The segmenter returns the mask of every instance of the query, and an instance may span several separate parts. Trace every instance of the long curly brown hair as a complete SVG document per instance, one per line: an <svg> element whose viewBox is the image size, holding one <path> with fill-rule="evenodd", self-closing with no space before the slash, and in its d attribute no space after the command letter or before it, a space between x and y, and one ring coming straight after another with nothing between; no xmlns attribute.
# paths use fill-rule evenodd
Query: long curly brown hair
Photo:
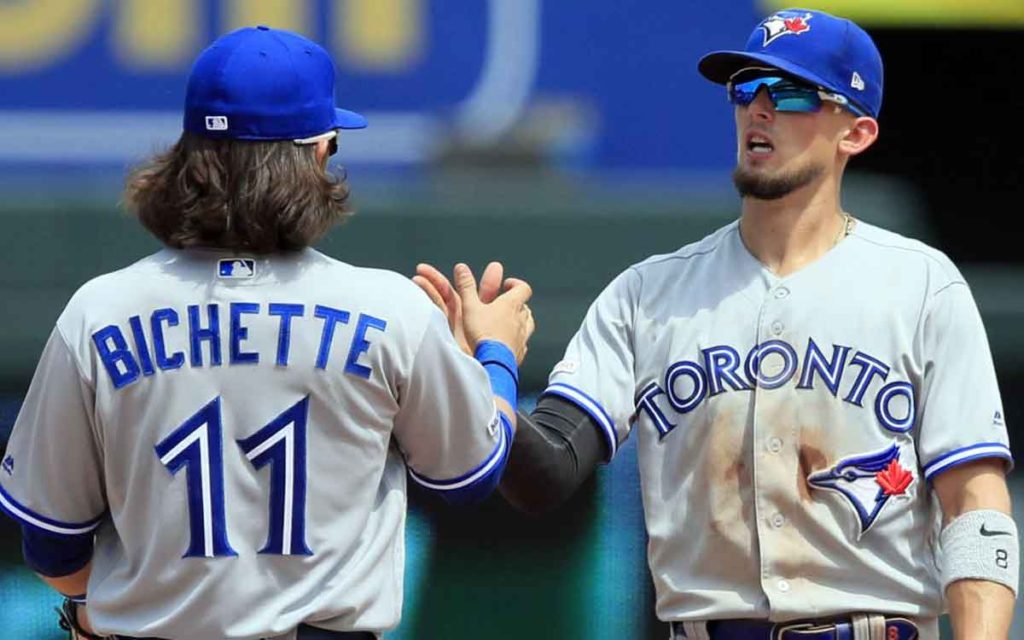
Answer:
<svg viewBox="0 0 1024 640"><path fill-rule="evenodd" d="M165 244L173 248L211 247L262 254L302 249L323 236L331 226L346 219L351 213L347 203L349 192L344 175L334 175L325 169L316 157L316 145L298 145L290 141L215 140L185 132L173 147L135 168L126 179L125 203L147 229Z"/></svg>

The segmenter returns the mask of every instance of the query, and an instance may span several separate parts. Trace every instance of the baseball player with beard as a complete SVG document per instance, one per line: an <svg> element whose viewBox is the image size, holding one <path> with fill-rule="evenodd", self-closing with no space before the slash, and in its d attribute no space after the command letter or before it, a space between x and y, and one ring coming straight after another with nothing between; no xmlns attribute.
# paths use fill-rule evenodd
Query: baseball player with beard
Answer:
<svg viewBox="0 0 1024 640"><path fill-rule="evenodd" d="M649 555L659 618L670 623L673 638L724 640L904 640L938 638L937 618L948 609L957 638L1007 638L1018 581L1018 539L1004 476L1011 464L1006 425L986 335L968 285L954 265L938 250L860 221L841 207L840 188L846 164L876 141L883 80L881 57L869 36L854 23L820 12L797 9L772 14L755 28L744 50L710 53L698 65L703 76L725 86L734 111L738 146L734 183L743 201L740 219L697 242L631 266L613 280L592 305L531 416L522 415L501 490L512 503L532 512L550 508L568 496L601 460L610 460L631 432L637 436ZM458 299L440 271L422 264L415 279L458 324ZM483 279L482 299L495 295L500 277L493 272Z"/></svg>
<svg viewBox="0 0 1024 640"><path fill-rule="evenodd" d="M485 305L466 290L464 337L476 358L462 354L443 316L407 278L391 272L357 267L327 257L308 246L347 215L347 185L325 169L340 130L366 127L363 116L335 108L335 67L323 48L296 34L258 26L226 34L200 55L189 78L182 137L173 148L138 168L129 178L126 201L166 249L82 286L72 298L51 333L0 465L0 507L22 525L26 561L54 588L79 602L65 601L63 623L75 638L247 639L310 640L375 638L399 622L403 590L406 475L454 501L476 500L496 487L513 437L516 371L533 328L527 283L511 279L507 292Z"/></svg>

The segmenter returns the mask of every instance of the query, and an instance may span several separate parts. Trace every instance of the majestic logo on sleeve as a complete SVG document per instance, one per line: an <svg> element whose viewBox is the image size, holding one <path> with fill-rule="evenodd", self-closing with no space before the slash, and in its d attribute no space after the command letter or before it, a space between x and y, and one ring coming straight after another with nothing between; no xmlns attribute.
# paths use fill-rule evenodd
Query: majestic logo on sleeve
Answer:
<svg viewBox="0 0 1024 640"><path fill-rule="evenodd" d="M894 497L908 497L907 492L914 480L913 474L900 462L900 447L894 442L891 446L880 452L848 457L831 468L811 474L807 480L812 486L837 492L849 502L858 516L860 524L858 538L870 529L884 506Z"/></svg>
<svg viewBox="0 0 1024 640"><path fill-rule="evenodd" d="M780 13L772 16L763 22L761 27L764 31L764 46L768 46L772 42L781 37L788 34L799 35L810 30L809 22L812 17L812 14L806 13L801 15L788 13Z"/></svg>

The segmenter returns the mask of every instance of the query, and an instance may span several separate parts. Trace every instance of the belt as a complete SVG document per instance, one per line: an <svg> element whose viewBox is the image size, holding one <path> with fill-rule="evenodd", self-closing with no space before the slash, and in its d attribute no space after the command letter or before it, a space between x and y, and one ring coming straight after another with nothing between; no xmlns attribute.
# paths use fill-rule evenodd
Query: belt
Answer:
<svg viewBox="0 0 1024 640"><path fill-rule="evenodd" d="M783 623L775 623L759 620L714 620L703 623L707 631L703 634L698 632L687 635L683 622L671 622L673 638L680 639L702 637L711 640L874 640L866 629L855 632L855 621L849 617L819 621L795 621ZM919 634L917 625L909 619L901 617L884 617L883 640L918 640Z"/></svg>
<svg viewBox="0 0 1024 640"><path fill-rule="evenodd" d="M296 640L376 640L378 636L375 633L367 631L335 631L313 627L305 624L300 624L297 629ZM165 640L160 638L146 638L130 636L112 636L117 640Z"/></svg>

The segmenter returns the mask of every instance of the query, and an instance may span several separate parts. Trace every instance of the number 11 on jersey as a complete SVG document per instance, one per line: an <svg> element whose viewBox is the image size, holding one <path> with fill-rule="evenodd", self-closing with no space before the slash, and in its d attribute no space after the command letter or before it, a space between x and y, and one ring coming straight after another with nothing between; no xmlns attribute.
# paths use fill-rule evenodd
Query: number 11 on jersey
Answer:
<svg viewBox="0 0 1024 640"><path fill-rule="evenodd" d="M155 446L157 456L173 475L185 468L189 511L190 543L184 557L213 557L238 555L228 542L225 506L223 439L220 397L216 397ZM269 538L259 553L287 555L312 555L305 541L306 435L308 396L283 412L254 434L236 442L256 470L270 465Z"/></svg>
<svg viewBox="0 0 1024 640"><path fill-rule="evenodd" d="M270 504L270 528L266 545L259 553L289 555L313 555L305 543L304 512L306 485L306 424L308 412L308 395L250 437L237 441L248 459L257 470L270 465L271 481Z"/></svg>

